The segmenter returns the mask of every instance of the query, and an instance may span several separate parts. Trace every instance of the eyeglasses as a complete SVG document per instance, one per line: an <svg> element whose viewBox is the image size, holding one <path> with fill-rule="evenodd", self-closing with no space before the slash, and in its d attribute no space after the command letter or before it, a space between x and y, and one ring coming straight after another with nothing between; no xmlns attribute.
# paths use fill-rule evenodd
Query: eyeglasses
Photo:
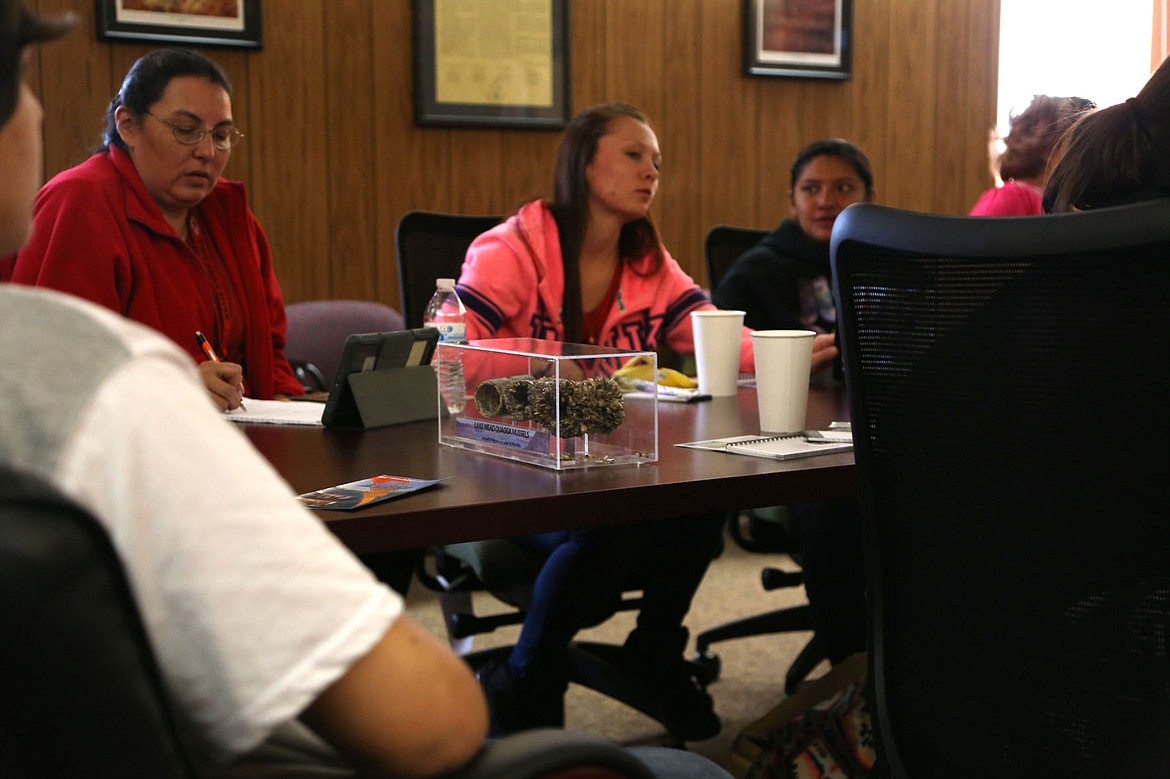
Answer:
<svg viewBox="0 0 1170 779"><path fill-rule="evenodd" d="M214 147L218 150L230 150L238 145L245 135L233 126L221 126L209 130L197 125L177 123L160 118L146 111L146 115L169 127L175 139L180 143L186 145L194 145L200 143L210 132Z"/></svg>

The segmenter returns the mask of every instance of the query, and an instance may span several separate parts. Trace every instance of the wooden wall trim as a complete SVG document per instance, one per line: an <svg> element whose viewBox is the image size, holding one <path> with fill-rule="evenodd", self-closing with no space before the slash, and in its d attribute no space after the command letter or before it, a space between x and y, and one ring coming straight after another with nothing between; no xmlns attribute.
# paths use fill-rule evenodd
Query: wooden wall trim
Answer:
<svg viewBox="0 0 1170 779"><path fill-rule="evenodd" d="M863 147L874 164L879 202L905 208L963 214L990 183L985 136L995 122L999 0L867 0L855 2L853 76L844 82L742 75L742 0L571 0L571 100L575 109L610 99L631 102L651 116L665 157L660 195L652 211L669 250L700 283L706 284L701 239L716 222L770 228L788 213L788 167L797 150L820 137L845 137ZM399 305L392 232L403 213L413 209L506 214L528 199L549 194L559 132L536 130L420 128L413 124L410 0L272 0L264 4L264 49L258 52L224 49L203 50L222 64L235 85L233 110L248 139L234 153L225 175L243 180L272 244L287 301L351 296ZM45 106L46 176L77 163L96 145L106 106L130 64L150 46L96 41L92 0L36 0L43 13L72 9L83 22L70 38L41 48L29 77Z"/></svg>

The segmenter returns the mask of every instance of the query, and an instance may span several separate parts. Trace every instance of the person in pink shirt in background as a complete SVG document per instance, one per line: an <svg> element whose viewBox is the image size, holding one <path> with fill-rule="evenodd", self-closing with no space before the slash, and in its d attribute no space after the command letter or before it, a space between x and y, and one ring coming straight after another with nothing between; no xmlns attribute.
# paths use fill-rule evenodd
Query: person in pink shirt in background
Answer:
<svg viewBox="0 0 1170 779"><path fill-rule="evenodd" d="M694 352L689 312L715 307L664 248L648 212L658 188L661 156L656 135L640 111L621 102L584 108L570 123L561 141L551 200L533 200L500 225L478 237L469 248L456 289L467 308L467 338L527 337L653 351L666 344L679 353ZM630 573L638 571L644 583L643 600L637 623L621 654L631 677L647 685L667 710L666 728L679 740L709 739L719 733L720 723L711 699L692 676L682 654L689 636L682 624L694 594L718 548L724 520L720 512L657 521L523 536L515 541L549 554L537 578L519 639L506 660L484 666L478 674L490 705L493 734L563 723L563 700L567 682L567 646L576 633L613 615ZM739 368L752 373L755 364L749 329L743 329Z"/></svg>
<svg viewBox="0 0 1170 779"><path fill-rule="evenodd" d="M1048 166L1053 150L1066 131L1082 116L1096 107L1092 101L1077 97L1056 97L1037 95L1023 112L1011 118L1009 133L1004 140L1006 147L997 162L1002 185L985 191L970 212L970 216L1019 216L1038 215L1042 213L1041 199L1047 179Z"/></svg>

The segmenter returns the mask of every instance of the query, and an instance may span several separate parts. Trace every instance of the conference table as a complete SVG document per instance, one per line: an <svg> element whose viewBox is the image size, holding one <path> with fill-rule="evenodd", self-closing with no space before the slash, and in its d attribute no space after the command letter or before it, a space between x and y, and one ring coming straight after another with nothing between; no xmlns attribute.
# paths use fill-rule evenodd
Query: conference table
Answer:
<svg viewBox="0 0 1170 779"><path fill-rule="evenodd" d="M319 511L328 528L355 553L362 554L578 527L585 527L852 495L856 491L852 452L783 461L678 447L677 443L759 432L756 390L741 387L735 396L690 403L659 402L658 461L651 463L592 467L560 471L439 444L437 423L433 420L370 430L243 424L245 434L298 494L383 474L445 480L433 487L349 512ZM806 424L816 430L849 418L844 388L811 386Z"/></svg>

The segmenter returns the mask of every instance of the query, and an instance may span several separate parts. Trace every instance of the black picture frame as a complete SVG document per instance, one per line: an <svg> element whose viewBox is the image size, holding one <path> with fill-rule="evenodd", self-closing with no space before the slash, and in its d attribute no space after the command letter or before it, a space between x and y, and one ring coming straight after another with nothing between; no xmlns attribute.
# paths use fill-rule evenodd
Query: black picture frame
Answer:
<svg viewBox="0 0 1170 779"><path fill-rule="evenodd" d="M420 126L452 126L560 129L568 123L570 101L569 0L547 0L549 13L533 18L531 0L499 0L464 4L446 3L441 6L450 18L437 19L435 0L413 0L415 123ZM453 45L441 46L441 27L450 29L448 44L485 43L499 44L501 33L509 36L498 48L520 50L522 54L510 60L497 52L467 51L463 58ZM527 101L527 93L535 91L541 95L540 100ZM476 18L489 13L491 19ZM524 44L533 51L522 52Z"/></svg>
<svg viewBox="0 0 1170 779"><path fill-rule="evenodd" d="M135 7L147 5L139 0L95 0L97 39L110 42L151 41L174 45L230 47L262 49L261 0L236 0L237 16L231 17L166 10L160 11Z"/></svg>
<svg viewBox="0 0 1170 779"><path fill-rule="evenodd" d="M770 76L848 80L851 76L852 40L852 0L803 0L798 4L791 0L744 0L744 40L745 74L749 76Z"/></svg>

